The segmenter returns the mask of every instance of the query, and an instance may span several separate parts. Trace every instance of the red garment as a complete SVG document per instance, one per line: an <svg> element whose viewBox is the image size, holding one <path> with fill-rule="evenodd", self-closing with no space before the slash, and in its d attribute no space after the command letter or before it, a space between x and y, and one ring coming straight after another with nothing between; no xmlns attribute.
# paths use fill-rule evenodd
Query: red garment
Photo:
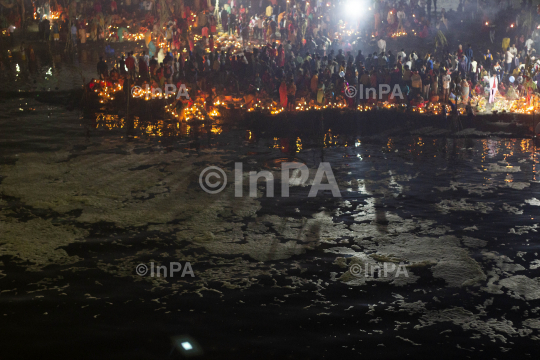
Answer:
<svg viewBox="0 0 540 360"><path fill-rule="evenodd" d="M268 54L270 59L273 59L277 57L277 50L274 48L269 47L268 50Z"/></svg>
<svg viewBox="0 0 540 360"><path fill-rule="evenodd" d="M284 108L287 108L288 101L287 94L287 86L285 82L282 82L282 83L279 89L280 99L281 106Z"/></svg>
<svg viewBox="0 0 540 360"><path fill-rule="evenodd" d="M125 63L126 67L130 70L133 70L135 66L135 61L133 57L132 56L128 56L126 60L125 59Z"/></svg>
<svg viewBox="0 0 540 360"><path fill-rule="evenodd" d="M148 67L146 63L146 62L141 59L141 61L139 61L139 73L142 74L147 74L148 72Z"/></svg>
<svg viewBox="0 0 540 360"><path fill-rule="evenodd" d="M280 67L284 67L285 63L285 56L283 48L282 48L278 51L277 62L278 66Z"/></svg>
<svg viewBox="0 0 540 360"><path fill-rule="evenodd" d="M427 37L429 33L427 26L424 26L423 30L419 33L419 37L422 38L427 38Z"/></svg>
<svg viewBox="0 0 540 360"><path fill-rule="evenodd" d="M374 88L377 87L377 78L375 74L371 74L373 75L370 75L370 86Z"/></svg>

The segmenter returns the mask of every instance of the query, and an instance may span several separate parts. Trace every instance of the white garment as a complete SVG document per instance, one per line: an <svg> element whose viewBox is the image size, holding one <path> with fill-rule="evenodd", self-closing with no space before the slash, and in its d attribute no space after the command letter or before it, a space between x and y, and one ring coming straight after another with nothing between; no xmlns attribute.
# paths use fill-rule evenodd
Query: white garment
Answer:
<svg viewBox="0 0 540 360"><path fill-rule="evenodd" d="M444 89L448 89L450 88L451 76L447 74L442 77L443 90Z"/></svg>
<svg viewBox="0 0 540 360"><path fill-rule="evenodd" d="M489 80L490 95L489 99L489 103L493 103L495 98L495 95L497 91L498 87L498 81L497 76L493 75L495 76L490 77Z"/></svg>
<svg viewBox="0 0 540 360"><path fill-rule="evenodd" d="M163 50L163 49L162 47L159 51L157 59L159 64L163 63L164 57L165 59L165 54Z"/></svg>
<svg viewBox="0 0 540 360"><path fill-rule="evenodd" d="M477 64L476 60L473 60L471 63L471 71L472 73L476 73L477 69Z"/></svg>
<svg viewBox="0 0 540 360"><path fill-rule="evenodd" d="M513 55L510 49L509 51L506 52L505 58L505 62L507 63L511 63L514 57L514 53Z"/></svg>
<svg viewBox="0 0 540 360"><path fill-rule="evenodd" d="M528 51L530 51L532 46L534 42L532 39L528 39L527 41L526 39L525 46L526 47Z"/></svg>
<svg viewBox="0 0 540 360"><path fill-rule="evenodd" d="M378 47L380 52L384 52L386 49L386 41L384 39L380 39L377 44L378 44Z"/></svg>

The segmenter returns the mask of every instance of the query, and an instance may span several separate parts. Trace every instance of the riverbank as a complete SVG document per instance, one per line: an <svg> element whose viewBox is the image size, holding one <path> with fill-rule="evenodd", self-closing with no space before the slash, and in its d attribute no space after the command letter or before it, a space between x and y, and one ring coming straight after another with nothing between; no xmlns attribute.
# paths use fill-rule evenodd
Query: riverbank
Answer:
<svg viewBox="0 0 540 360"><path fill-rule="evenodd" d="M252 131L252 141L264 137L276 137L294 141L298 138L306 139L304 146L316 147L326 140L324 135L330 132L337 136L342 145L352 146L355 136L372 136L376 135L395 136L411 135L411 136L484 138L493 136L518 138L529 138L533 136L533 129L538 126L539 119L535 119L532 115L505 113L486 115L479 115L471 117L464 115L455 116L431 115L385 109L365 111L354 111L346 109L328 109L320 111L285 112L275 115L266 114L258 111L248 112L244 110L217 106L220 116L218 121L212 119L211 123L221 130L234 128ZM138 123L154 127L159 132L161 128L199 127L202 134L206 132L204 121L179 121L168 116L160 110L162 106L152 107L152 114L137 107L132 107L129 120L125 119L126 108L113 111L102 111L97 108L85 115L89 120L93 119L94 126L100 126L100 117L110 114L107 118L108 126L117 127L131 123L136 117ZM75 91L15 92L0 92L0 97L5 101L9 99L33 99L41 103L63 107L69 111L78 110L84 112L84 91L80 89Z"/></svg>

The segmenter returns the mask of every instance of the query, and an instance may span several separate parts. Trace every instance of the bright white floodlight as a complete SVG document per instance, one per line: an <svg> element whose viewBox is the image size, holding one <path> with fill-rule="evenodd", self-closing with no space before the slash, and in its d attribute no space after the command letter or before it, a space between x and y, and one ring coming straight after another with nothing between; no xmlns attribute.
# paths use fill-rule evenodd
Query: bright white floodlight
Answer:
<svg viewBox="0 0 540 360"><path fill-rule="evenodd" d="M352 17L360 17L366 9L366 5L364 1L358 0L350 0L345 3L343 11L349 16Z"/></svg>

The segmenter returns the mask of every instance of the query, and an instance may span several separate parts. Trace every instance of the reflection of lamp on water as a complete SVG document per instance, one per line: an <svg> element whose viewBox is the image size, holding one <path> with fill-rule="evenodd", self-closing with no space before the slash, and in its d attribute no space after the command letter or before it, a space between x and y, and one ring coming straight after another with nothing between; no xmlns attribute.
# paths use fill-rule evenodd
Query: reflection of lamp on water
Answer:
<svg viewBox="0 0 540 360"><path fill-rule="evenodd" d="M186 357L192 357L204 355L201 347L192 337L185 335L181 336L177 336L171 337L173 347L171 351L171 355L175 349L179 351L182 356Z"/></svg>

